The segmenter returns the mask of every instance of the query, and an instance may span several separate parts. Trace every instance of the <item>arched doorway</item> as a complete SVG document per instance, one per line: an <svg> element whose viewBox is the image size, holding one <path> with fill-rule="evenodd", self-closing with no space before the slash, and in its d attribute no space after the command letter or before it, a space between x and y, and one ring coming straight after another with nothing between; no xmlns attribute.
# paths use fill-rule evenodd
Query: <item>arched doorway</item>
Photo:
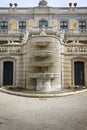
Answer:
<svg viewBox="0 0 87 130"><path fill-rule="evenodd" d="M74 62L74 83L75 85L84 86L84 62L78 61L76 62Z"/></svg>
<svg viewBox="0 0 87 130"><path fill-rule="evenodd" d="M9 61L5 61L4 63L3 61L3 83L4 87L6 85L13 85L13 62Z"/></svg>

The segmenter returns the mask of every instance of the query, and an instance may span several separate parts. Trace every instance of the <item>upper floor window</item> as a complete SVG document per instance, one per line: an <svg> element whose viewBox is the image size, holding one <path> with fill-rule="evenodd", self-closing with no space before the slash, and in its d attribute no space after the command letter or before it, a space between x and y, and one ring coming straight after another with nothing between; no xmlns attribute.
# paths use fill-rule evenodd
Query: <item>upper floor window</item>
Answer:
<svg viewBox="0 0 87 130"><path fill-rule="evenodd" d="M44 25L46 27L48 27L48 21L44 20L40 20L42 21L39 21L39 27L42 27Z"/></svg>
<svg viewBox="0 0 87 130"><path fill-rule="evenodd" d="M26 21L20 21L19 24L19 29L26 29Z"/></svg>
<svg viewBox="0 0 87 130"><path fill-rule="evenodd" d="M0 24L0 28L3 29L8 29L8 22L6 21L1 21Z"/></svg>
<svg viewBox="0 0 87 130"><path fill-rule="evenodd" d="M60 29L64 30L68 29L68 22L66 21L61 21L60 24Z"/></svg>
<svg viewBox="0 0 87 130"><path fill-rule="evenodd" d="M86 21L79 21L79 27L80 31L86 31Z"/></svg>

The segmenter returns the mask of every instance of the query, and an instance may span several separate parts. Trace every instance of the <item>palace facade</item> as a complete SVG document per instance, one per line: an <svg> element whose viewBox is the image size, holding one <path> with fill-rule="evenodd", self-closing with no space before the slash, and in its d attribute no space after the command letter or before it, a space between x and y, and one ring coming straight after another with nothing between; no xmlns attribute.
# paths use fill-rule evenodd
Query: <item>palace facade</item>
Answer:
<svg viewBox="0 0 87 130"><path fill-rule="evenodd" d="M14 87L25 88L31 90L42 91L46 92L59 90L63 88L72 88L77 86L80 87L87 87L87 7L77 7L77 3L69 3L69 7L49 7L47 1L43 0L39 2L38 7L33 7L19 8L16 3L14 4L10 3L8 7L0 8L0 87L4 86L7 87Z"/></svg>

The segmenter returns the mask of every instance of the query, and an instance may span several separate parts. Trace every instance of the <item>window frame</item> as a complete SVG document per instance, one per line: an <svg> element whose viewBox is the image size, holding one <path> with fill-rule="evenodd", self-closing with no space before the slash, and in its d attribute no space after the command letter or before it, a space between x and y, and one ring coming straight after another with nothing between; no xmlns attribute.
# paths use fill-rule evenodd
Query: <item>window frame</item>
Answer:
<svg viewBox="0 0 87 130"><path fill-rule="evenodd" d="M68 21L60 21L60 30L68 30Z"/></svg>
<svg viewBox="0 0 87 130"><path fill-rule="evenodd" d="M8 28L8 21L0 21L0 29L5 30L9 29Z"/></svg>
<svg viewBox="0 0 87 130"><path fill-rule="evenodd" d="M19 30L26 30L26 21L19 21Z"/></svg>
<svg viewBox="0 0 87 130"><path fill-rule="evenodd" d="M43 27L43 25L46 27L48 27L48 21L46 20L40 20L39 23L39 27Z"/></svg>
<svg viewBox="0 0 87 130"><path fill-rule="evenodd" d="M86 21L84 20L80 20L78 23L79 30L82 32L86 31Z"/></svg>

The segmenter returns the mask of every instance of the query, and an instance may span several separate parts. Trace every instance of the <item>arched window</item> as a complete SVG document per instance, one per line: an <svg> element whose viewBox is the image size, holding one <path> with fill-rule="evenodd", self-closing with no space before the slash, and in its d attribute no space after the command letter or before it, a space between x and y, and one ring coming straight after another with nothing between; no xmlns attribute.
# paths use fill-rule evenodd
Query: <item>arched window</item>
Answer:
<svg viewBox="0 0 87 130"><path fill-rule="evenodd" d="M48 21L44 20L40 20L42 21L39 21L39 27L42 27L44 25L46 27L48 27Z"/></svg>

